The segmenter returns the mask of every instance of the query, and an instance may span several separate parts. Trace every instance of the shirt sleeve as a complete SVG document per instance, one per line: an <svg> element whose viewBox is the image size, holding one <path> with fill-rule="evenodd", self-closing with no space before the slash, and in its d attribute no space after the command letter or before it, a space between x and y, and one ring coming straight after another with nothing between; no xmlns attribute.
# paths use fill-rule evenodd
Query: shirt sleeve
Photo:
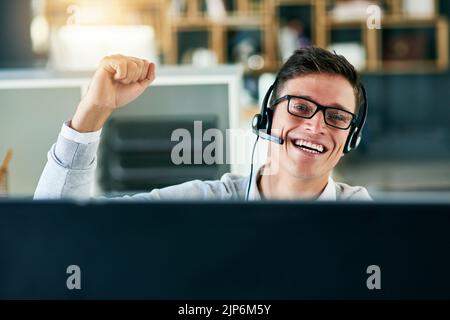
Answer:
<svg viewBox="0 0 450 320"><path fill-rule="evenodd" d="M95 171L97 163L97 152L100 141L101 130L90 133L79 133L71 128L67 121L63 126L56 142L51 148L47 155L48 160L38 183L34 196L34 200L51 199L61 199L65 198L85 200L92 198L92 188L95 178ZM152 200L188 200L211 199L228 199L244 197L246 183L241 183L241 178L225 174L221 180L209 181L194 180L177 185L159 189L155 189L150 192L115 198L96 197L96 200L126 200L130 199L143 201Z"/></svg>
<svg viewBox="0 0 450 320"><path fill-rule="evenodd" d="M79 132L70 127L70 120L63 124L60 134L66 139L74 142L83 144L87 144L99 141L100 139L102 129L99 130L94 132L82 133Z"/></svg>
<svg viewBox="0 0 450 320"><path fill-rule="evenodd" d="M90 197L94 179L94 175L97 161L96 156L100 140L101 130L90 133L80 133L70 128L66 121L63 126L56 142L51 148L47 155L47 162L41 175L34 195L34 199L49 199L72 198L84 199Z"/></svg>

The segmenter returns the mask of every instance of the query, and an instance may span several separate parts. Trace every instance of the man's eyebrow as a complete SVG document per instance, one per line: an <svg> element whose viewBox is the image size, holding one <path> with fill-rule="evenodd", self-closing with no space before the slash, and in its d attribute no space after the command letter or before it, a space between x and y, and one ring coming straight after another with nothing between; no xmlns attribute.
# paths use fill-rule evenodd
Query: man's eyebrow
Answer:
<svg viewBox="0 0 450 320"><path fill-rule="evenodd" d="M349 110L350 109L338 103L333 103L328 105L323 105L323 106L336 108L341 109L348 112L353 113L353 112ZM313 102L317 104L319 104L316 100L309 96L302 95L298 97L302 97L312 101Z"/></svg>

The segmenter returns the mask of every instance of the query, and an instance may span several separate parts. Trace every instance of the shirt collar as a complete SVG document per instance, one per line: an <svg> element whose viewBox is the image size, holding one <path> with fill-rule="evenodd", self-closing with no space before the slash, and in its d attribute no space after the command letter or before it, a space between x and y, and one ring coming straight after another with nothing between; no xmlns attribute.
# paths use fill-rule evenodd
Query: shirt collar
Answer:
<svg viewBox="0 0 450 320"><path fill-rule="evenodd" d="M261 176L261 172L264 166L262 166L253 172L251 181L249 181L250 185L249 195L248 200L261 200L261 195L258 188L257 183ZM325 188L316 200L319 201L336 201L337 197L336 196L336 185L334 180L329 175L328 182Z"/></svg>
<svg viewBox="0 0 450 320"><path fill-rule="evenodd" d="M322 193L321 193L317 199L319 201L335 201L337 200L336 189L336 185L334 180L333 180L330 175L328 178L328 182L325 188Z"/></svg>

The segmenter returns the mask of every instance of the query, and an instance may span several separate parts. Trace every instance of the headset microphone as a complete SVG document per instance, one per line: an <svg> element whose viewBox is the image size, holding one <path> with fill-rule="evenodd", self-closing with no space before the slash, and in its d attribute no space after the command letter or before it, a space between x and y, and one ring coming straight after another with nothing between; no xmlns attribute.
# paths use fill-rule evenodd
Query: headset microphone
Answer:
<svg viewBox="0 0 450 320"><path fill-rule="evenodd" d="M257 129L253 128L253 131L255 134L263 139L268 140L277 144L283 145L282 144L284 143L284 139L283 138L268 134L265 129ZM258 121L257 116L259 115L255 116L253 122L254 122Z"/></svg>
<svg viewBox="0 0 450 320"><path fill-rule="evenodd" d="M284 139L280 138L282 137L277 137L272 135L268 135L268 134L262 131L259 131L258 135L263 139L265 139L275 143L278 144L282 145L284 143Z"/></svg>

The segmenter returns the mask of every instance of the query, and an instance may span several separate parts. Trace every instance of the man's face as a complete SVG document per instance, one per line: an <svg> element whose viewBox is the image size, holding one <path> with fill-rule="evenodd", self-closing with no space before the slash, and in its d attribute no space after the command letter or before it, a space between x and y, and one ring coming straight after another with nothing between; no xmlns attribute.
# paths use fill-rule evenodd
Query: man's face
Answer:
<svg viewBox="0 0 450 320"><path fill-rule="evenodd" d="M272 135L282 136L285 141L283 145L270 144L271 162L279 158L279 169L296 178L311 179L328 176L343 155L343 148L350 129L342 130L327 125L324 121L324 115L322 111L317 112L311 119L300 118L290 114L287 110L288 101L284 100L275 107L272 128ZM348 81L343 76L328 74L312 74L291 79L285 82L279 96L290 95L307 97L318 104L340 108L355 113L356 106L354 90ZM323 153L312 153L298 146L307 142L323 147Z"/></svg>

